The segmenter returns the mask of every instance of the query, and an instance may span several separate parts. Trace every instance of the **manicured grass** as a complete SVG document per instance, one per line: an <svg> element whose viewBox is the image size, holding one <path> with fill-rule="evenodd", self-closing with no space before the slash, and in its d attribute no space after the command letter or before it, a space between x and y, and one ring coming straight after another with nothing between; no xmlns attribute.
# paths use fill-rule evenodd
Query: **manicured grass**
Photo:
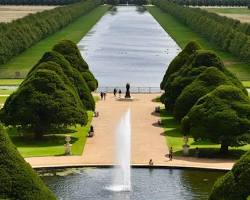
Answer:
<svg viewBox="0 0 250 200"><path fill-rule="evenodd" d="M242 83L246 88L250 88L250 81L242 81Z"/></svg>
<svg viewBox="0 0 250 200"><path fill-rule="evenodd" d="M21 72L21 77L25 77L25 76L33 65L38 61L45 52L51 50L52 46L58 42L64 39L68 39L73 41L77 43L99 20L110 7L111 6L103 5L96 8L87 14L79 18L75 21L70 24L66 27L52 35L39 42L24 52L10 60L9 62L5 64L0 66L0 78L15 78L15 72Z"/></svg>
<svg viewBox="0 0 250 200"><path fill-rule="evenodd" d="M206 10L210 12L220 13L231 14L239 14L250 15L250 10L248 8L244 7L227 8L226 7L218 8L214 8L210 7L208 8L203 8Z"/></svg>
<svg viewBox="0 0 250 200"><path fill-rule="evenodd" d="M180 129L180 125L174 118L171 114L164 110L161 110L161 118L165 132L166 140L166 142L169 147L173 147L174 154L178 156L182 155L182 146L184 143L183 138L183 134L182 134ZM200 152L209 157L209 156L213 157L214 155L216 158L216 154L219 152L220 146L219 144L211 143L213 142L202 140L204 141L194 141L194 139L193 138L189 136L189 140L188 144L190 145L190 149L191 155L194 155L194 151L197 146L200 150ZM245 152L245 151L250 150L250 145L246 145L241 147L235 148L237 147L230 148L230 153L229 157L232 158L237 158Z"/></svg>
<svg viewBox="0 0 250 200"><path fill-rule="evenodd" d="M228 68L230 70L235 74L242 80L250 80L250 64L244 62L238 59L231 54L227 52L221 50L217 47L185 25L180 22L169 14L165 12L154 6L147 6L148 11L152 14L152 15L159 23L169 34L178 44L182 49L189 41L194 40L198 42L205 49L212 50L214 51L223 59L224 63Z"/></svg>
<svg viewBox="0 0 250 200"><path fill-rule="evenodd" d="M54 156L63 155L64 153L65 135L71 135L72 153L74 155L81 155L83 151L85 144L87 136L88 131L92 121L93 112L88 112L88 114L89 120L87 125L83 127L79 126L73 127L71 129L77 132L66 134L61 134L51 135L45 136L43 140L38 141L27 137L19 136L18 135L15 130L9 131L11 130L8 131L12 141L16 146L18 150L21 154L24 157L47 156Z"/></svg>
<svg viewBox="0 0 250 200"><path fill-rule="evenodd" d="M0 89L0 96L3 95L9 95L13 93L14 91L14 90Z"/></svg>
<svg viewBox="0 0 250 200"><path fill-rule="evenodd" d="M22 83L23 79L0 79L0 87L2 85L6 86L6 85L10 86L15 85L20 85Z"/></svg>

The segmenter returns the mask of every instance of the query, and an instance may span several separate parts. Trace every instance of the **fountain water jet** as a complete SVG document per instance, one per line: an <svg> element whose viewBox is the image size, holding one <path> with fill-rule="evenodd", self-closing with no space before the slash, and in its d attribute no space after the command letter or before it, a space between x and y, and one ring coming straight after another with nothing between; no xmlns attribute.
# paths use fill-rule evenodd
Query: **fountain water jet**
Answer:
<svg viewBox="0 0 250 200"><path fill-rule="evenodd" d="M117 165L115 168L114 178L113 183L108 189L110 190L119 192L120 191L130 191L131 189L131 168L130 164L131 160L131 133L130 108L122 117L118 126L116 136L116 153Z"/></svg>

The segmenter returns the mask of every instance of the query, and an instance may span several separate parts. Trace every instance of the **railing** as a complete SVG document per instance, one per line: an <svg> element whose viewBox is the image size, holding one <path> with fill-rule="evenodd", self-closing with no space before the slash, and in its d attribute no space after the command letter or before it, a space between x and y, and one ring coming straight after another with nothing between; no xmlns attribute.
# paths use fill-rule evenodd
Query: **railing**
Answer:
<svg viewBox="0 0 250 200"><path fill-rule="evenodd" d="M152 93L163 93L163 91L159 88L161 87L130 87L130 92L133 93L143 93L147 94ZM109 87L98 87L97 91L95 92L102 92L113 93L113 92L115 88L117 89L117 94L119 90L121 90L123 94L124 93L126 92L126 87L112 87L108 86Z"/></svg>

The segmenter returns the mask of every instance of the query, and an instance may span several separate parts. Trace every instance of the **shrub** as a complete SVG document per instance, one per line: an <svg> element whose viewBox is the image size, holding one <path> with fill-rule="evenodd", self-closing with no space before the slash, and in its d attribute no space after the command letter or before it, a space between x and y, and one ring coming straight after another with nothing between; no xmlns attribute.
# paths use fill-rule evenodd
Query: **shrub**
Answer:
<svg viewBox="0 0 250 200"><path fill-rule="evenodd" d="M238 160L234 166L233 166L232 170L222 177L217 180L213 187L212 191L210 195L209 200L246 200L250 195L250 189L249 191L250 185L250 151L249 151L241 157L239 161Z"/></svg>
<svg viewBox="0 0 250 200"><path fill-rule="evenodd" d="M29 164L24 160L1 127L0 132L0 191L0 199L8 199L31 200L55 200L56 198L53 193L49 190L37 174L33 170Z"/></svg>
<svg viewBox="0 0 250 200"><path fill-rule="evenodd" d="M221 144L221 152L228 152L228 146L238 146L246 144L247 136L249 135L248 131L250 130L250 101L249 97L244 94L240 89L234 86L226 85L221 85L211 92L199 99L196 103L182 120L181 126L184 134L191 134L195 138L208 139L214 142Z"/></svg>

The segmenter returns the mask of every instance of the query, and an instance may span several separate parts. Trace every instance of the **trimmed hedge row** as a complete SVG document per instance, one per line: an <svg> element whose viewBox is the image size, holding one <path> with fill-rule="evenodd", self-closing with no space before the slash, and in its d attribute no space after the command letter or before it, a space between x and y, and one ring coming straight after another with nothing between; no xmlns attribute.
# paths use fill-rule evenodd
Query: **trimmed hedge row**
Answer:
<svg viewBox="0 0 250 200"><path fill-rule="evenodd" d="M31 200L57 200L53 193L49 190L38 175L34 171L31 167L22 157L7 135L4 131L2 127L0 129L0 190L0 199L8 199Z"/></svg>
<svg viewBox="0 0 250 200"><path fill-rule="evenodd" d="M181 5L194 6L246 6L250 5L250 4L249 0L171 0L169 1L173 1Z"/></svg>
<svg viewBox="0 0 250 200"><path fill-rule="evenodd" d="M28 48L42 39L54 33L64 27L70 23L78 17L88 12L102 2L99 0L85 0L78 3L73 4L68 6L58 7L54 9L41 12L35 14L29 15L25 17L14 21L10 23L0 23L0 64L6 63L10 58L14 56L19 54Z"/></svg>
<svg viewBox="0 0 250 200"><path fill-rule="evenodd" d="M153 0L153 3L163 10L169 13L185 24L199 33L210 41L215 44L220 48L237 56L249 62L250 62L250 24L246 23L241 23L237 20L231 19L226 17L220 16L215 13L211 13L206 11L199 8L193 8L181 6L173 3L168 2L164 0Z"/></svg>
<svg viewBox="0 0 250 200"><path fill-rule="evenodd" d="M79 0L0 0L0 4L3 5L63 5L75 3L81 1Z"/></svg>

